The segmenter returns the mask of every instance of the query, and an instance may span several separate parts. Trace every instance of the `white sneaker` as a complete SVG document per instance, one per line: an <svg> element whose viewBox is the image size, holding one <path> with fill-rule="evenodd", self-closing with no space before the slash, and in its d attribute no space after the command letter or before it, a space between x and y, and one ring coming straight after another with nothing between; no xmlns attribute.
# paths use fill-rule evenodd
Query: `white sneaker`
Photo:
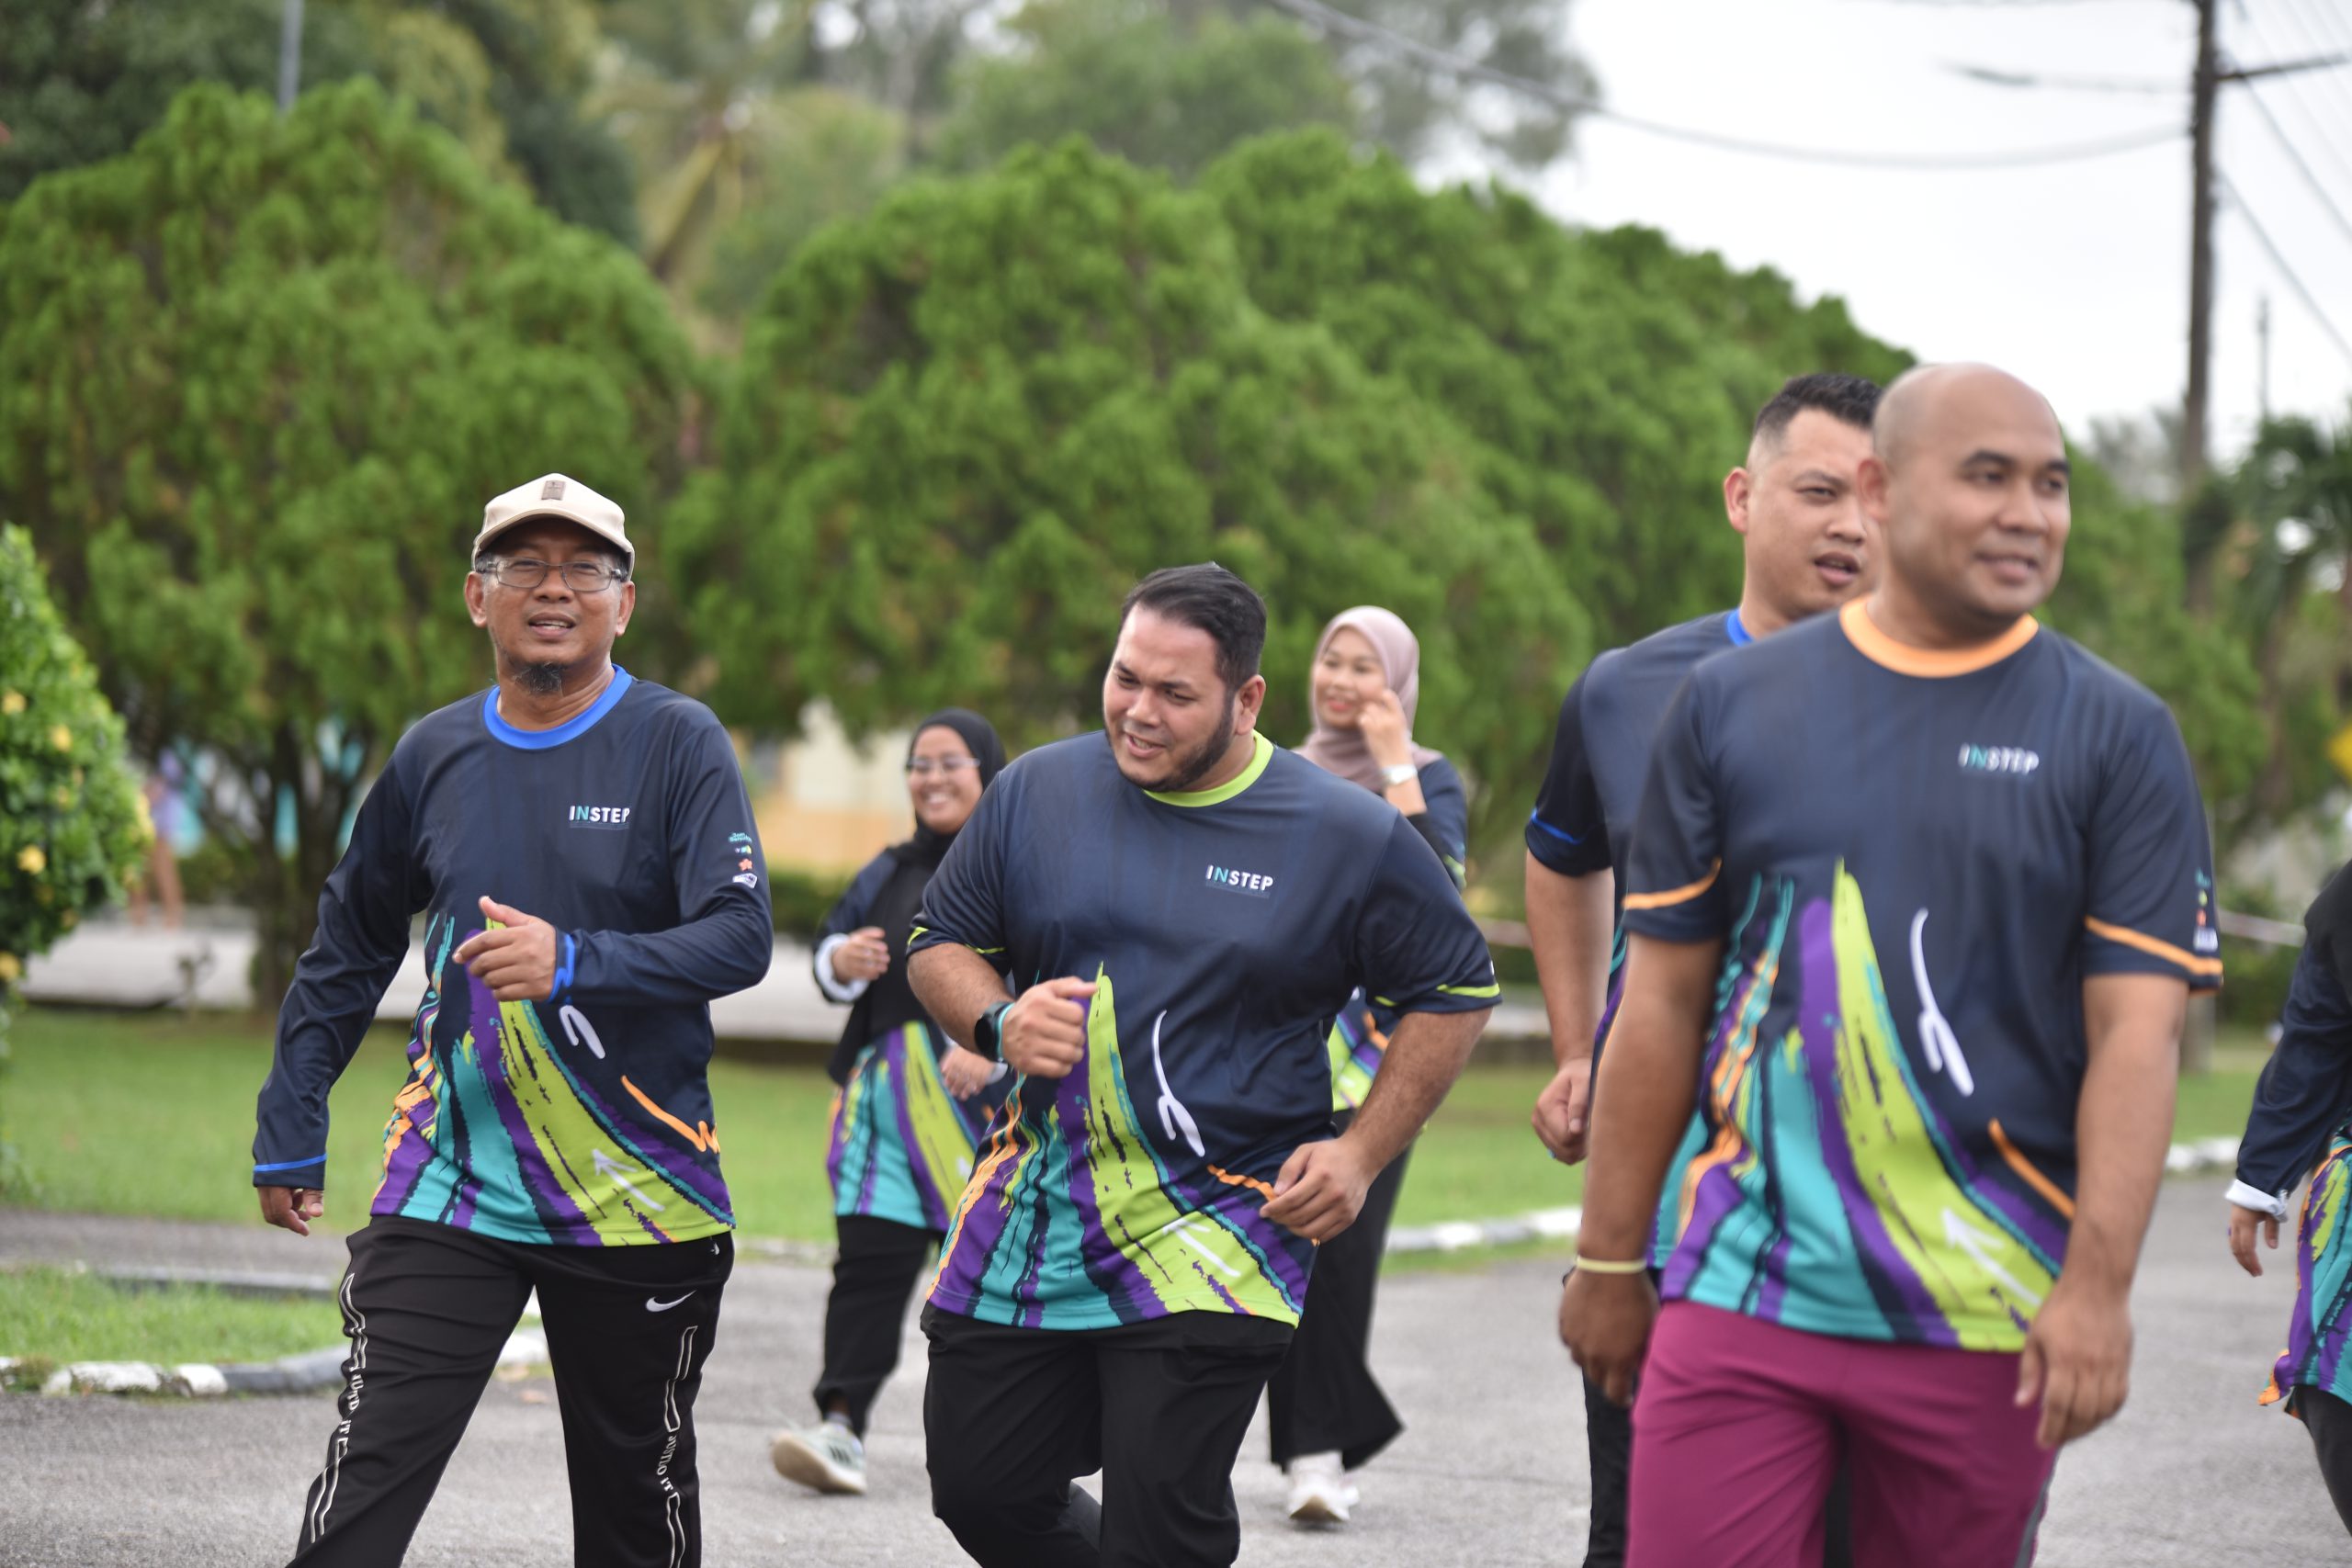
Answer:
<svg viewBox="0 0 2352 1568"><path fill-rule="evenodd" d="M1356 1486L1349 1480L1338 1452L1297 1456L1290 1463L1291 1485L1285 1509L1292 1521L1305 1525L1329 1525L1347 1523L1360 1497Z"/></svg>
<svg viewBox="0 0 2352 1568"><path fill-rule="evenodd" d="M777 1435L771 1444L771 1461L779 1475L821 1493L864 1495L866 1490L865 1453L861 1440L843 1425L827 1420L803 1431L787 1430Z"/></svg>

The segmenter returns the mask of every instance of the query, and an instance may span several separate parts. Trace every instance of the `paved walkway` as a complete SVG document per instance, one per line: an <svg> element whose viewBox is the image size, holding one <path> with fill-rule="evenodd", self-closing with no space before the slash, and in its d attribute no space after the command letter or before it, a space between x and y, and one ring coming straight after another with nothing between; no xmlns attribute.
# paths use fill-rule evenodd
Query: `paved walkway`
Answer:
<svg viewBox="0 0 2352 1568"><path fill-rule="evenodd" d="M2273 1568L2352 1560L2298 1427L2253 1403L2282 1337L2293 1280L2283 1267L2253 1282L2226 1262L2221 1240L2221 1180L2175 1180L2164 1192L2135 1303L2138 1334L2133 1401L2118 1421L2062 1461L2041 1562L2048 1568ZM1531 1261L1472 1271L1396 1274L1384 1284L1374 1359L1410 1429L1369 1472L1358 1522L1341 1533L1300 1533L1280 1517L1281 1486L1254 1429L1237 1476L1247 1568L1505 1568L1579 1561L1586 1495L1578 1385L1551 1330L1558 1266ZM7 1476L0 1564L96 1568L281 1562L332 1419L329 1397L189 1402L0 1397L0 1473ZM790 1562L844 1568L960 1562L923 1500L919 1338L876 1409L869 1498L818 1499L775 1480L764 1458L768 1433L804 1416L827 1277L814 1269L749 1263L738 1271L699 1410L708 1562L715 1567ZM558 1567L571 1562L558 1416L544 1380L492 1384L408 1558L420 1568ZM326 1236L0 1212L0 1260L41 1257L334 1273L341 1249Z"/></svg>
<svg viewBox="0 0 2352 1568"><path fill-rule="evenodd" d="M189 927L175 933L118 921L93 921L28 966L22 988L30 1001L138 1008L186 1005L209 1010L245 1010L254 1006L248 977L256 942L250 921L231 912L193 914ZM714 1030L722 1039L829 1043L840 1035L844 1011L826 999L815 986L807 946L779 939L769 973L758 986L711 1004ZM414 943L378 1009L379 1019L407 1021L413 1013L425 985L422 953ZM1540 1006L1506 1001L1489 1023L1487 1037L1497 1041L1542 1040L1548 1032Z"/></svg>

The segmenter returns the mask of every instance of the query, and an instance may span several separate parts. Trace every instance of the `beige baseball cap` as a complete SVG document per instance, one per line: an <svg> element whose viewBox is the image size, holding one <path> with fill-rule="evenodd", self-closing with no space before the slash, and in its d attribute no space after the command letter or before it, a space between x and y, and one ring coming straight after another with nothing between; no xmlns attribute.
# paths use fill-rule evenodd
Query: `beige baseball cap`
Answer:
<svg viewBox="0 0 2352 1568"><path fill-rule="evenodd" d="M634 550L626 534L624 512L616 503L579 481L561 474L548 474L493 498L485 508L482 525L474 541L473 555L477 559L498 535L515 525L534 518L551 517L573 523L620 549L633 569Z"/></svg>

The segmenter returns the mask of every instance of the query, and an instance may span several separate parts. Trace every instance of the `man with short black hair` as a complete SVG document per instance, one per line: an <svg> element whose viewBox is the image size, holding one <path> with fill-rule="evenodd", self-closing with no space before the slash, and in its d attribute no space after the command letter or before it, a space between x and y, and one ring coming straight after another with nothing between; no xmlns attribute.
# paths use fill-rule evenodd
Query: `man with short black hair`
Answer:
<svg viewBox="0 0 2352 1568"><path fill-rule="evenodd" d="M1043 747L1010 765L985 795L925 894L909 974L920 999L949 1034L1021 1074L960 1203L922 1320L933 1347L924 1409L934 1509L973 1559L992 1568L1215 1568L1239 1549L1229 1473L1260 1393L1286 1348L1306 1292L1315 1246L1352 1223L1373 1178L1403 1149L1453 1082L1497 994L1487 950L1435 852L1393 807L1259 736L1264 605L1238 577L1207 564L1155 572L1128 597L1103 689L1105 732ZM1329 1137L1329 1021L1359 985L1404 1013L1371 1094L1345 1135ZM1105 1491L1100 1507L1071 1482L1100 1468Z"/></svg>
<svg viewBox="0 0 2352 1568"><path fill-rule="evenodd" d="M731 743L708 709L616 668L609 654L634 610L633 552L618 506L566 475L547 475L492 501L476 540L466 603L495 654L496 686L423 718L405 734L362 805L282 1009L275 1060L259 1099L253 1178L265 1220L304 1235L323 1212L328 1092L350 1061L424 912L427 985L385 1137L383 1172L339 1292L353 1348L326 1463L309 1493L294 1561L306 1565L398 1563L529 1295L537 1292L562 1418L579 1561L684 1568L701 1556L693 1407L734 1252L706 1072L713 1043L707 1002L758 981L774 952L761 850Z"/></svg>
<svg viewBox="0 0 2352 1568"><path fill-rule="evenodd" d="M1549 770L1526 829L1526 905L1531 944L1549 1017L1557 1073L1540 1096L1532 1120L1555 1157L1572 1163L1585 1156L1586 1111L1597 1052L1615 1007L1623 949L1612 935L1635 816L1657 726L1675 691L1702 660L1766 637L1835 606L1863 588L1872 563L1871 529L1858 502L1857 481L1881 389L1849 374L1817 373L1791 378L1758 411L1744 463L1727 473L1722 489L1727 519L1742 538L1743 586L1737 608L1700 617L1595 658L1563 702ZM1625 1488L1633 1440L1628 1415L1588 1381L1585 1391L1591 1495L1585 1568L1618 1568L1625 1555ZM1675 1238L1663 1215L1652 1257L1662 1269ZM1833 1520L1830 1568L1846 1561Z"/></svg>

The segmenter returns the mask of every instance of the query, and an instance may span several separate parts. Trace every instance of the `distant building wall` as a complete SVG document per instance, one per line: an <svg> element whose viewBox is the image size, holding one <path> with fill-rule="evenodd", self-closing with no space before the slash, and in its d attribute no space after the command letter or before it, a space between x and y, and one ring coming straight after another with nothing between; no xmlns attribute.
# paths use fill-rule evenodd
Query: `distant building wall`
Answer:
<svg viewBox="0 0 2352 1568"><path fill-rule="evenodd" d="M769 862L778 868L821 874L854 872L885 846L908 837L913 823L902 770L910 737L902 731L877 735L860 747L848 739L830 707L820 702L804 713L801 737L789 742L754 743L749 750L746 772L763 844Z"/></svg>

